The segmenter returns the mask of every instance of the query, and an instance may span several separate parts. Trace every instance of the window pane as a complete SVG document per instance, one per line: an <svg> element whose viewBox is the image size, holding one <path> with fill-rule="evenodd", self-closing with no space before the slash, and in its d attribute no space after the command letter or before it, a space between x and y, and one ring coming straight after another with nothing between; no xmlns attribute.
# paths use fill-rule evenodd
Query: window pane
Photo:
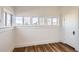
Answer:
<svg viewBox="0 0 79 59"><path fill-rule="evenodd" d="M57 25L57 18L53 18L53 25Z"/></svg>
<svg viewBox="0 0 79 59"><path fill-rule="evenodd" d="M40 25L44 25L44 17L40 17L39 19L40 23Z"/></svg>
<svg viewBox="0 0 79 59"><path fill-rule="evenodd" d="M50 17L48 18L47 19L47 24L50 25L51 25L51 19L53 18Z"/></svg>
<svg viewBox="0 0 79 59"><path fill-rule="evenodd" d="M3 15L4 20L4 24L6 27L6 15L5 11Z"/></svg>
<svg viewBox="0 0 79 59"><path fill-rule="evenodd" d="M16 25L22 25L23 23L23 17L16 17Z"/></svg>
<svg viewBox="0 0 79 59"><path fill-rule="evenodd" d="M38 17L32 17L32 24L36 25L37 23L38 25Z"/></svg>
<svg viewBox="0 0 79 59"><path fill-rule="evenodd" d="M11 15L9 14L7 14L7 26L11 26Z"/></svg>
<svg viewBox="0 0 79 59"><path fill-rule="evenodd" d="M30 23L30 17L24 17L24 25L29 25Z"/></svg>
<svg viewBox="0 0 79 59"><path fill-rule="evenodd" d="M14 20L15 22L14 17L12 14L11 17L12 21L11 19L11 25L14 25Z"/></svg>

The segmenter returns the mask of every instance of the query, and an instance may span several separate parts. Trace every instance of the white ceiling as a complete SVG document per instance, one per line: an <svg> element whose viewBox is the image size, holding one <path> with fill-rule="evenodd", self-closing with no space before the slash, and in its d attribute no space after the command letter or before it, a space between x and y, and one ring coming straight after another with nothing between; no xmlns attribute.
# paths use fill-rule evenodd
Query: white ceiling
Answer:
<svg viewBox="0 0 79 59"><path fill-rule="evenodd" d="M26 10L29 10L37 8L46 7L55 7L57 6L14 6L12 7L16 10L15 11L18 9L21 9L22 8ZM60 7L61 6L59 6L56 7Z"/></svg>

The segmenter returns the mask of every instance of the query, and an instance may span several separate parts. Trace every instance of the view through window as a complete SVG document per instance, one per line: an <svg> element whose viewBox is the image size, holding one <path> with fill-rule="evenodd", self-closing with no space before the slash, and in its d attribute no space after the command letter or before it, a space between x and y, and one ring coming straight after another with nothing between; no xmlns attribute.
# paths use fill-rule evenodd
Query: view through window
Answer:
<svg viewBox="0 0 79 59"><path fill-rule="evenodd" d="M46 17L34 16L35 17L31 16L33 17L27 16L29 17L16 17L16 25L19 25L17 26L22 25L58 25L59 24L59 20L58 17ZM9 16L8 16L9 18L11 17Z"/></svg>

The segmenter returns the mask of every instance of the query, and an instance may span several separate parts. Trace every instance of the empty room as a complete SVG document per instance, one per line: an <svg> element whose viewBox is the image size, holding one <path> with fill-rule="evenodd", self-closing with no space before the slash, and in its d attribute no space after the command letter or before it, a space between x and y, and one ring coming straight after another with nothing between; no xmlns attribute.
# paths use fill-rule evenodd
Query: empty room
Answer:
<svg viewBox="0 0 79 59"><path fill-rule="evenodd" d="M79 7L73 6L0 6L0 52L78 52L79 50Z"/></svg>

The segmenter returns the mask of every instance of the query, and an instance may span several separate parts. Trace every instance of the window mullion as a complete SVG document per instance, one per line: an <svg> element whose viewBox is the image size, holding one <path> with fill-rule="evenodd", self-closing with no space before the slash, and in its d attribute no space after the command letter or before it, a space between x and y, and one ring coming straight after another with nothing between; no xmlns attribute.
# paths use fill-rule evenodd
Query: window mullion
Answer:
<svg viewBox="0 0 79 59"><path fill-rule="evenodd" d="M7 13L5 11L5 26L7 26Z"/></svg>
<svg viewBox="0 0 79 59"><path fill-rule="evenodd" d="M32 21L33 21L31 16L30 21L30 25L32 25Z"/></svg>
<svg viewBox="0 0 79 59"><path fill-rule="evenodd" d="M10 19L11 23L11 27L12 26L12 22L13 18L12 20L12 15L10 15L11 17L11 21Z"/></svg>
<svg viewBox="0 0 79 59"><path fill-rule="evenodd" d="M22 17L22 25L24 25L24 17Z"/></svg>

